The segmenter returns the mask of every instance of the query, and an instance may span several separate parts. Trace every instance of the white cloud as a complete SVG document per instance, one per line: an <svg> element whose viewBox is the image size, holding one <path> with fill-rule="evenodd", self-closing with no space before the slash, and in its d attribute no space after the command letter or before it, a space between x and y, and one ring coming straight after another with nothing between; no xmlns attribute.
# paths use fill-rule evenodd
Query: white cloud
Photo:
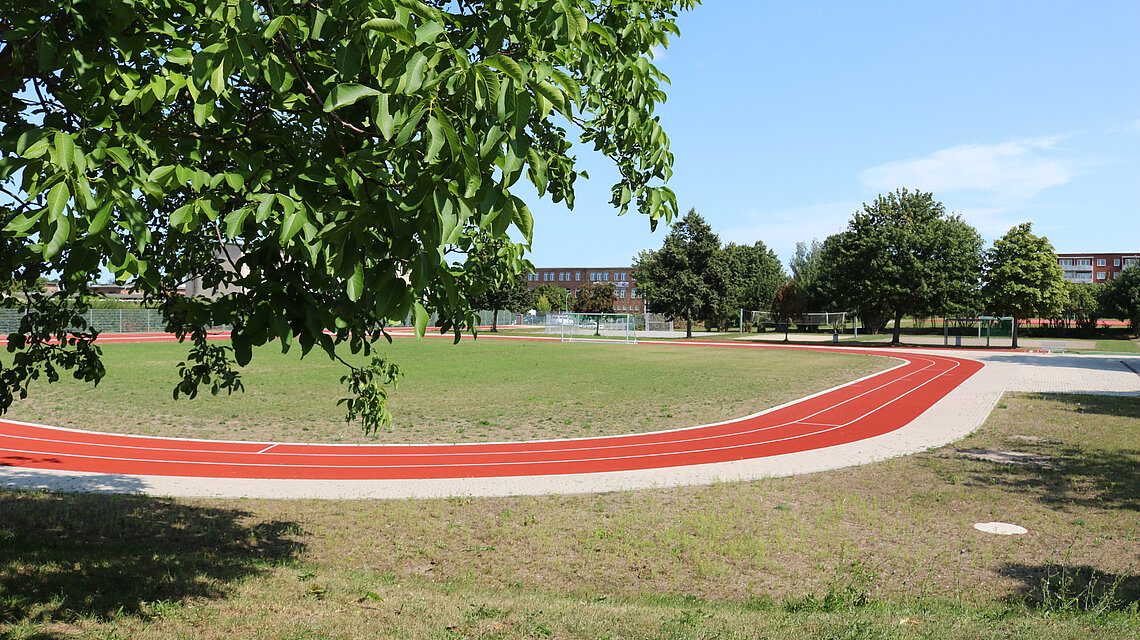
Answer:
<svg viewBox="0 0 1140 640"><path fill-rule="evenodd" d="M794 253L796 242L810 243L814 238L822 241L827 237L843 231L852 215L861 208L861 203L843 202L817 204L775 211L750 210L739 217L745 219L745 224L726 229L718 234L724 243L751 244L759 240L778 254L785 265Z"/></svg>
<svg viewBox="0 0 1140 640"><path fill-rule="evenodd" d="M1116 133L1120 132L1131 133L1140 133L1140 118L1132 122L1122 125L1115 125L1109 128L1109 133Z"/></svg>
<svg viewBox="0 0 1140 640"><path fill-rule="evenodd" d="M1075 170L1065 159L1057 157L1055 147L1062 137L1047 137L986 145L963 145L937 151L923 158L892 162L867 169L859 175L866 186L881 191L891 191L902 186L932 192L938 197L946 193L969 191L991 194L1007 202L1023 202L1031 199L1043 190L1067 183L1075 174Z"/></svg>

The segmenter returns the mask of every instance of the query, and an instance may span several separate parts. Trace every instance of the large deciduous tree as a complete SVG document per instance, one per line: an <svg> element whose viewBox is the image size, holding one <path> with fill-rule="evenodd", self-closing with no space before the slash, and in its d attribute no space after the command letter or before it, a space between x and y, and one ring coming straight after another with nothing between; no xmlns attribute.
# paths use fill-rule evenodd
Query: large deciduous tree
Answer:
<svg viewBox="0 0 1140 640"><path fill-rule="evenodd" d="M613 282L593 282L577 288L573 300L573 309L574 313L597 314L613 313L616 301L616 288ZM600 333L600 327L601 315L596 318L596 335Z"/></svg>
<svg viewBox="0 0 1140 640"><path fill-rule="evenodd" d="M1103 298L1107 313L1119 318L1128 320L1133 334L1140 334L1140 266L1135 265L1127 267L1121 272L1107 285Z"/></svg>
<svg viewBox="0 0 1140 640"><path fill-rule="evenodd" d="M530 292L537 310L537 304L540 297L545 297L549 306L546 310L538 309L541 311L552 311L569 310L570 301L574 297L568 289L549 283L543 283Z"/></svg>
<svg viewBox="0 0 1140 640"><path fill-rule="evenodd" d="M762 242L758 241L751 245L738 245L731 242L723 248L728 278L728 288L719 310L719 322L723 325L727 324L726 319L729 315L735 317L742 309L755 310L770 310L775 298L777 289L784 281L784 275L777 255Z"/></svg>
<svg viewBox="0 0 1140 640"><path fill-rule="evenodd" d="M824 242L821 279L827 280L827 288L838 304L858 312L861 318L888 318L894 321L892 343L899 343L902 318L906 315L933 313L953 313L972 308L975 303L982 263L982 240L977 232L957 215L946 213L944 206L929 193L904 189L878 197L854 216L845 231Z"/></svg>
<svg viewBox="0 0 1140 640"><path fill-rule="evenodd" d="M641 252L635 262L633 277L649 311L683 317L686 322L686 337L692 337L692 321L698 318L703 311L717 308L728 289L727 263L721 250L719 238L695 209L691 209L682 219L674 224L661 249Z"/></svg>
<svg viewBox="0 0 1140 640"><path fill-rule="evenodd" d="M1059 316L1067 299L1062 270L1058 264L1054 250L1047 238L1033 234L1031 223L1023 223L1016 226L995 242L985 255L985 282L981 291L988 310L998 315L1013 317L1012 330L1012 347L1017 348L1017 331L1019 320L1034 317L1049 318Z"/></svg>
<svg viewBox="0 0 1140 640"><path fill-rule="evenodd" d="M1090 333L1096 328L1097 322L1103 314L1104 300L1107 285L1099 283L1094 284L1073 282L1065 280L1064 284L1066 301L1063 306L1061 322L1066 326L1070 319L1080 329Z"/></svg>
<svg viewBox="0 0 1140 640"><path fill-rule="evenodd" d="M541 195L572 206L577 173L567 127L615 163L621 178L612 188L612 204L622 213L633 207L655 223L676 214L675 197L663 183L671 174L672 154L655 112L666 79L651 62L650 51L678 32L673 19L699 0L530 0L523 2L412 0L285 1L281 0L78 0L67 2L6 2L0 16L0 227L0 282L59 274L59 294L34 297L13 345L16 363L2 366L1 411L41 373L53 379L61 368L96 383L103 373L95 336L80 317L89 288L104 269L160 306L170 330L194 343L179 389L192 394L204 383L215 392L241 386L231 359L244 366L254 347L277 339L286 350L295 339L305 353L317 345L334 358L339 344L366 353L388 324L411 313L421 336L434 310L441 331L459 333L473 324L472 301L491 285L505 283L523 269L534 221L513 187L524 176ZM478 236L506 238L512 226L523 243L506 246L489 279L468 277ZM208 289L232 292L213 298L176 296L177 287L195 277ZM207 326L232 324L232 348L206 342ZM352 378L368 388L384 368L353 368ZM364 415L385 418L383 402L367 407Z"/></svg>

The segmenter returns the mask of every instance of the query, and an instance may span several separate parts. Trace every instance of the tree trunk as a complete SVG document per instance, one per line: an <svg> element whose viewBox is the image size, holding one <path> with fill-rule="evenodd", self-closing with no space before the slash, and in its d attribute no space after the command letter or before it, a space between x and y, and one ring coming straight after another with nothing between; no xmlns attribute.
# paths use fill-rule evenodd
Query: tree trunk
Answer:
<svg viewBox="0 0 1140 640"><path fill-rule="evenodd" d="M1018 348L1017 333L1018 321L1016 317L1014 317L1011 323L1012 349Z"/></svg>
<svg viewBox="0 0 1140 640"><path fill-rule="evenodd" d="M497 309L493 309L493 315L491 332L497 332Z"/></svg>
<svg viewBox="0 0 1140 640"><path fill-rule="evenodd" d="M901 322L903 315L902 313L897 313L895 317L894 325L893 336L891 344L900 344L901 328Z"/></svg>
<svg viewBox="0 0 1140 640"><path fill-rule="evenodd" d="M692 338L692 321L690 315L687 313L685 317L686 321L686 339Z"/></svg>

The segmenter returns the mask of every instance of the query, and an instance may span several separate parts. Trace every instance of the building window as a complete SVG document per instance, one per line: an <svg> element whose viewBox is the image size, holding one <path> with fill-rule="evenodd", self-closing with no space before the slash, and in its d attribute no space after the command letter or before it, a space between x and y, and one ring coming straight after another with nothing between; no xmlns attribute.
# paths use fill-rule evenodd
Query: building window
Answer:
<svg viewBox="0 0 1140 640"><path fill-rule="evenodd" d="M1126 258L1124 261L1124 265L1126 268L1133 265L1137 264L1140 260L1140 259L1136 258Z"/></svg>
<svg viewBox="0 0 1140 640"><path fill-rule="evenodd" d="M581 281L581 273L580 271L575 273L575 280L577 281Z"/></svg>
<svg viewBox="0 0 1140 640"><path fill-rule="evenodd" d="M1097 259L1097 266L1102 266L1100 267L1106 266L1106 259L1101 258L1103 259Z"/></svg>
<svg viewBox="0 0 1140 640"><path fill-rule="evenodd" d="M1120 262L1120 258L1115 258L1114 261L1114 266L1119 267L1121 263Z"/></svg>
<svg viewBox="0 0 1140 640"><path fill-rule="evenodd" d="M1071 259L1060 259L1059 262L1060 266L1072 266L1073 262Z"/></svg>
<svg viewBox="0 0 1140 640"><path fill-rule="evenodd" d="M1103 280L1107 277L1105 272L1098 272L1097 275L1097 279L1099 280Z"/></svg>
<svg viewBox="0 0 1140 640"><path fill-rule="evenodd" d="M1077 265L1080 266L1092 266L1092 259L1081 259L1077 260Z"/></svg>
<svg viewBox="0 0 1140 640"><path fill-rule="evenodd" d="M603 278L605 281L609 281L609 272L607 271L608 272L603 272Z"/></svg>

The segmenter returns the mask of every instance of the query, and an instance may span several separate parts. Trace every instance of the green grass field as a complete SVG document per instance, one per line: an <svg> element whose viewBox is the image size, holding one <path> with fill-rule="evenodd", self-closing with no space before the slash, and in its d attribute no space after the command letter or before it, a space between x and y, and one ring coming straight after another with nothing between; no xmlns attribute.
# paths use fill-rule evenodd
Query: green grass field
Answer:
<svg viewBox="0 0 1140 640"><path fill-rule="evenodd" d="M493 441L590 436L684 427L748 415L895 365L896 361L868 356L770 350L465 339L455 346L450 340L398 338L381 349L405 369L406 377L391 395L393 429L378 435L380 442ZM59 426L166 436L269 441L370 442L357 423L347 425L336 401L348 392L338 381L347 369L316 351L302 362L296 355L282 355L276 345L261 348L243 374L246 392L228 396L173 400L170 394L176 380L175 364L185 357L185 348L172 342L104 345L108 376L96 389L73 381L35 387L32 397L13 406L7 417Z"/></svg>
<svg viewBox="0 0 1140 640"><path fill-rule="evenodd" d="M261 638L266 640L523 638L810 639L1133 639L1140 636L1140 479L1140 398L1023 395L1005 398L980 432L954 445L902 459L808 476L677 489L545 497L372 501L213 500L0 492L0 636L14 640L81 638ZM967 455L985 449L1014 450L1037 456L1033 465L1003 465ZM971 524L991 519L1022 524L1031 534L1007 537L979 533Z"/></svg>

